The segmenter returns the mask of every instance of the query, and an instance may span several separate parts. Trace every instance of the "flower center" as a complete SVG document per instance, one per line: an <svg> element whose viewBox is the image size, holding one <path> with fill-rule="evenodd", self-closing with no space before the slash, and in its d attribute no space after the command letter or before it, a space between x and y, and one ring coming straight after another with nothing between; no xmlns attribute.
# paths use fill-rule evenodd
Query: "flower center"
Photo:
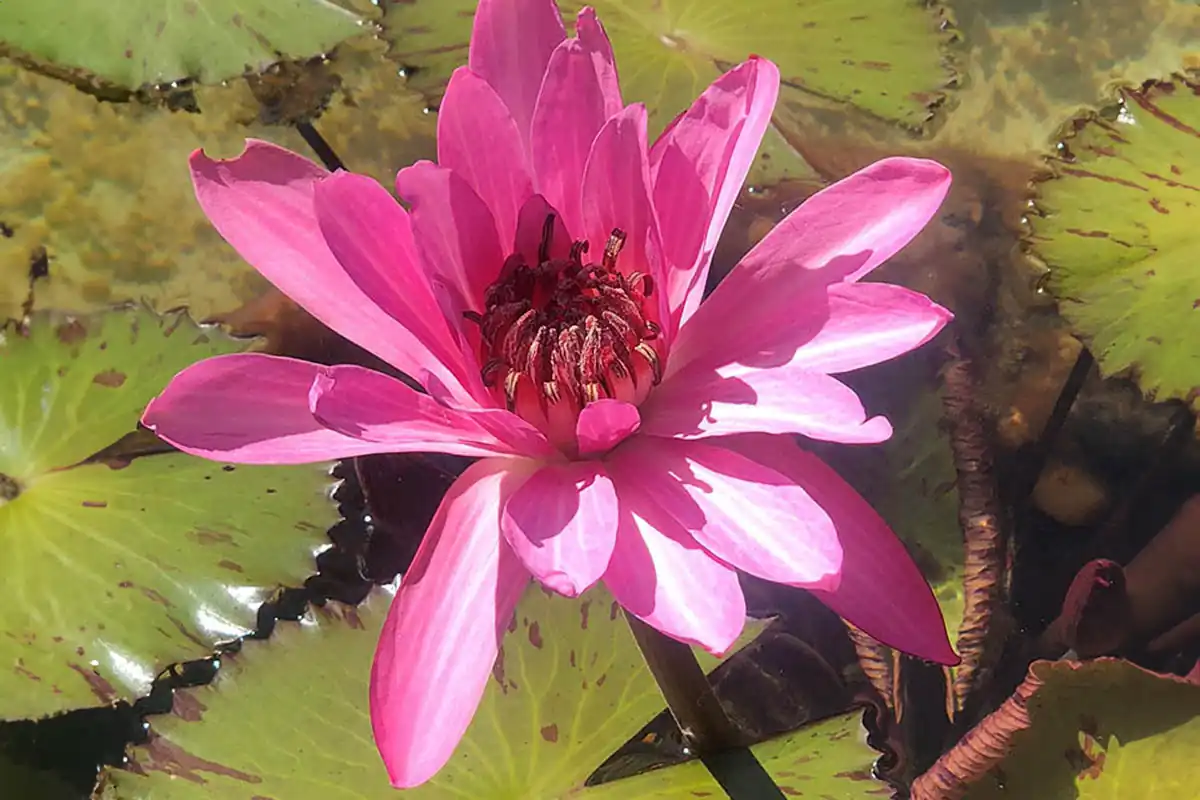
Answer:
<svg viewBox="0 0 1200 800"><path fill-rule="evenodd" d="M555 219L551 214L544 223L537 264L529 265L522 254L515 253L506 260L498 280L487 289L483 314L467 313L467 317L479 325L482 341L484 383L490 387L502 386L509 409L528 417L519 398L525 379L536 392L540 414L546 414L547 406L567 402L577 411L591 401L609 397L638 403L661 378L660 359L654 344L660 329L647 313L654 286L650 275L636 272L626 276L617 269L617 261L625 241L625 233L614 228L599 263L585 263L588 241L574 241L566 258L550 258Z"/></svg>
<svg viewBox="0 0 1200 800"><path fill-rule="evenodd" d="M8 502L16 499L21 493L21 486L16 480L0 472L0 507Z"/></svg>

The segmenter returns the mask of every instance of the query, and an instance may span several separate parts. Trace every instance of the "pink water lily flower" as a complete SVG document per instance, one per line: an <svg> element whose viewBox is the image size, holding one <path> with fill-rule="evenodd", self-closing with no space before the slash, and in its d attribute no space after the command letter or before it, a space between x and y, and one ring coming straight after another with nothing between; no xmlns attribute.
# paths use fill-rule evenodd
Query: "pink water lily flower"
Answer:
<svg viewBox="0 0 1200 800"><path fill-rule="evenodd" d="M181 372L145 412L144 423L183 451L223 462L293 464L385 452L433 451L480 458L449 489L396 596L375 656L370 698L375 737L395 787L420 785L442 768L468 726L490 676L503 633L530 578L570 597L601 581L627 611L671 637L721 653L740 635L746 611L737 571L812 591L836 612L887 644L941 663L955 663L935 598L899 541L866 502L794 437L855 444L883 442L892 430L834 376L892 358L928 342L951 316L920 293L861 279L907 244L938 209L950 185L949 171L932 161L896 158L880 161L813 196L767 235L701 304L712 252L769 123L780 80L771 62L753 57L718 79L648 147L646 109L622 102L610 43L591 8L581 11L570 39L552 0L480 0L467 66L453 73L438 115L438 163L421 162L400 171L396 187L408 210L368 176L325 170L289 151L255 140L234 160L190 159L197 199L222 236L263 275L321 321L418 381L424 394L388 375L357 366L326 366L251 352L208 359Z"/></svg>

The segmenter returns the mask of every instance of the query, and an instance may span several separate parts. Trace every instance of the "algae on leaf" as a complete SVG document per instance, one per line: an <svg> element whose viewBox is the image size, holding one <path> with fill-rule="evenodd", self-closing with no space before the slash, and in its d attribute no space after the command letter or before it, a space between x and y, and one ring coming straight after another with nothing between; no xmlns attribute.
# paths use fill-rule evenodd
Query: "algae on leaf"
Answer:
<svg viewBox="0 0 1200 800"><path fill-rule="evenodd" d="M83 70L118 86L132 88L189 79L213 84L264 67L283 59L304 58L324 53L343 40L361 32L361 18L328 0L123 0L117 3L101 0L8 0L0 4L0 42L59 68Z"/></svg>
<svg viewBox="0 0 1200 800"><path fill-rule="evenodd" d="M0 672L0 719L30 718L144 695L159 671L176 661L206 657L215 645L254 630L258 605L277 587L299 583L313 571L312 555L336 517L326 467L233 467L170 452L166 446L151 454L95 456L134 430L144 406L179 369L202 358L245 349L216 329L197 326L181 313L160 317L139 306L80 319L37 313L26 331L13 323L0 330L0 546L5 554L0 571L7 598L0 613L0 661L13 667Z"/></svg>
<svg viewBox="0 0 1200 800"><path fill-rule="evenodd" d="M988 717L913 784L913 800L1001 800L1005 798L1079 798L1083 800L1147 800L1194 796L1197 774L1195 755L1200 749L1200 687L1174 675L1154 674L1123 660L1105 658L1089 662L1035 662L1024 682L1004 705Z"/></svg>
<svg viewBox="0 0 1200 800"><path fill-rule="evenodd" d="M1196 223L1200 200L1200 85L1182 79L1123 91L1119 106L1076 122L1076 132L1064 140L1058 156L1051 160L1052 177L1038 185L1027 241L1029 251L1048 268L1049 286L1059 299L1061 311L1086 340L1105 374L1134 371L1144 392L1157 399L1182 398L1195 404L1200 395L1200 273L1194 266L1200 244L1200 228Z"/></svg>
<svg viewBox="0 0 1200 800"><path fill-rule="evenodd" d="M235 800L264 796L303 800L369 800L396 796L373 744L367 699L371 661L391 595L378 590L356 609L336 604L315 610L299 625L281 624L267 642L248 642L238 655L226 658L213 685L176 692L177 707L202 709L200 713L151 718L152 739L131 753L131 772L111 768L105 776L107 800L190 800L218 796ZM663 709L664 702L617 605L603 588L597 586L577 599L565 599L532 584L519 604L479 710L450 761L428 784L403 792L401 797L518 800L572 796L602 760ZM759 631L750 624L738 647Z"/></svg>
<svg viewBox="0 0 1200 800"><path fill-rule="evenodd" d="M565 2L559 4L569 27L581 6L592 5L612 39L625 103L644 102L649 112L650 134L653 138L723 72L755 53L776 62L782 72L781 105L814 101L848 103L872 116L921 130L945 98L944 89L952 76L943 51L950 35L942 31L938 13L917 0L750 0L738 4L719 0L627 3L616 0L597 0L593 3ZM410 85L437 99L454 68L466 63L475 0L389 0L383 20L385 35L393 44L393 58L414 69ZM749 182L760 185L813 177L812 170L786 141L802 137L780 112L767 135Z"/></svg>

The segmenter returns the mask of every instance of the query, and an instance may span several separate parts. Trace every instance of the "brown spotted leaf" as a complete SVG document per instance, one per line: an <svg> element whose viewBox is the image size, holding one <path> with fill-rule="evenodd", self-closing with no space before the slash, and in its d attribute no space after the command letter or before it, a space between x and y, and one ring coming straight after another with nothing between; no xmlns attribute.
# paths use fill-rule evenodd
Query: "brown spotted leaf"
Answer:
<svg viewBox="0 0 1200 800"><path fill-rule="evenodd" d="M131 772L112 770L107 774L107 800L186 800L217 797L239 800L266 797L294 800L369 800L396 796L373 744L367 704L367 687L373 653L391 596L381 589L354 610L333 603L298 625L280 625L268 642L248 642L238 656L226 660L216 681L209 687L176 692L176 715L152 720L153 739L148 746L133 749ZM565 599L533 585L519 604L478 712L450 761L430 782L399 796L418 798L485 798L499 800L558 797L578 788L602 760L663 709L664 701L640 654L622 612L605 590L598 586L577 599ZM740 646L761 629L750 624Z"/></svg>
<svg viewBox="0 0 1200 800"><path fill-rule="evenodd" d="M300 583L313 569L312 555L337 515L328 495L327 467L237 467L200 460L159 445L140 457L90 457L134 431L144 405L183 367L202 358L245 348L215 328L198 326L181 313L159 317L140 307L89 317L35 316L27 331L12 323L0 332L0 547L0 579L6 591L0 618L0 719L30 718L144 695L157 673L172 662L205 657L216 644L254 629L258 604L280 585Z"/></svg>
<svg viewBox="0 0 1200 800"><path fill-rule="evenodd" d="M1135 371L1144 392L1159 399L1182 398L1194 403L1200 395L1200 295L1200 271L1195 270L1195 254L1200 246L1200 230L1195 223L1200 206L1200 98L1197 85L1178 78L1174 83L1152 84L1143 89L1122 91L1120 105L1076 122L1077 129L1051 161L1053 178L1039 185L1028 238L1029 250L1048 267L1049 286L1059 298L1061 310L1085 338L1105 374Z"/></svg>
<svg viewBox="0 0 1200 800"><path fill-rule="evenodd" d="M1005 704L986 718L913 785L912 800L1002 800L1006 798L1087 798L1091 800L1147 800L1194 796L1198 773L1195 756L1200 749L1200 687L1177 677L1158 675L1121 660L1107 658L1089 662L1035 662L1023 684Z"/></svg>

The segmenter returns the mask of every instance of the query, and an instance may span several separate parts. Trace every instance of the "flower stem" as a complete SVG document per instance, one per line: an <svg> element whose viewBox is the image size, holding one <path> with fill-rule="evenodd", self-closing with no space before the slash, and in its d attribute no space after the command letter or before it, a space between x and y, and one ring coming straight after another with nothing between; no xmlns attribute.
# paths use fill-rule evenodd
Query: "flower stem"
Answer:
<svg viewBox="0 0 1200 800"><path fill-rule="evenodd" d="M785 800L783 793L743 741L742 736L727 715L690 647L665 636L631 615L625 614L632 633L673 715L689 745L732 800Z"/></svg>

